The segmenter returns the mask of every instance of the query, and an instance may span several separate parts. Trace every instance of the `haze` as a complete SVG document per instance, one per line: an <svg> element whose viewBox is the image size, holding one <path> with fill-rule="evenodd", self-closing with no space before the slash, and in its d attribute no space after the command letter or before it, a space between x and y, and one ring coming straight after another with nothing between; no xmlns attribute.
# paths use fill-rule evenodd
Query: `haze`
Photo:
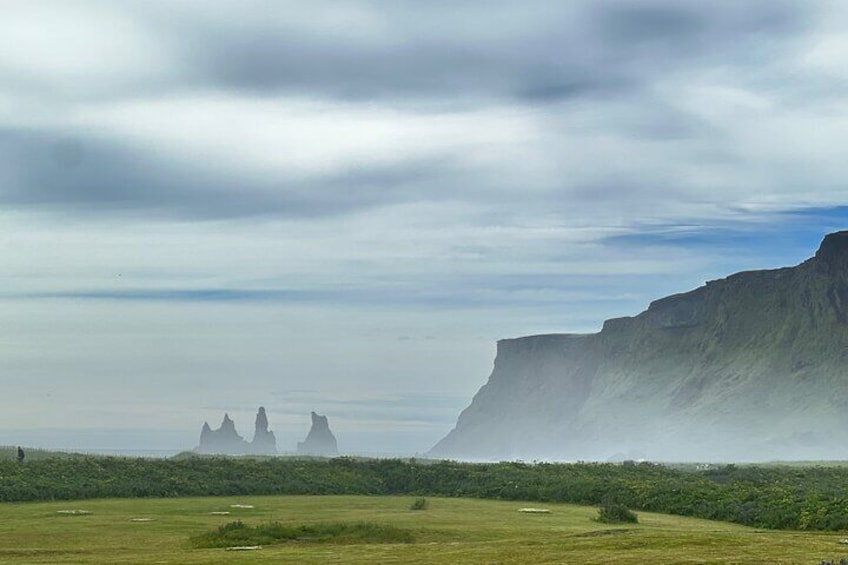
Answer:
<svg viewBox="0 0 848 565"><path fill-rule="evenodd" d="M227 411L248 439L257 406L265 406L281 451L290 451L308 432L310 410L327 415L343 452L420 454L446 434L491 370L496 339L539 333L597 331L605 318L639 313L651 300L739 270L794 265L847 220L844 147L848 146L847 11L842 3L645 1L499 2L124 2L6 0L0 7L0 258L4 275L0 304L0 443L58 448L180 450L194 446L204 419L215 427Z"/></svg>

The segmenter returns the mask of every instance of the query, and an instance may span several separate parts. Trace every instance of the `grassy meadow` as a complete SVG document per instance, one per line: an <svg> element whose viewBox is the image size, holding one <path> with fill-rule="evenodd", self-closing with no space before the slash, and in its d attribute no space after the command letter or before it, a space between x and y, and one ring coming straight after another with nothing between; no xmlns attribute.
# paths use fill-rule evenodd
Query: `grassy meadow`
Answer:
<svg viewBox="0 0 848 565"><path fill-rule="evenodd" d="M249 496L157 499L98 499L81 501L0 503L0 563L64 563L87 564L143 563L199 564L220 563L451 563L631 563L635 564L708 563L813 563L848 556L848 546L840 543L845 534L760 530L726 523L639 512L639 523L620 526L596 523L597 511L595 507L457 498L428 498L425 510L410 510L416 498L408 496ZM189 540L238 519L250 526L273 522L296 526L339 522L384 524L412 533L412 543L348 543L293 541L252 551L228 551L224 549L196 549ZM521 513L523 507L543 507L551 513Z"/></svg>

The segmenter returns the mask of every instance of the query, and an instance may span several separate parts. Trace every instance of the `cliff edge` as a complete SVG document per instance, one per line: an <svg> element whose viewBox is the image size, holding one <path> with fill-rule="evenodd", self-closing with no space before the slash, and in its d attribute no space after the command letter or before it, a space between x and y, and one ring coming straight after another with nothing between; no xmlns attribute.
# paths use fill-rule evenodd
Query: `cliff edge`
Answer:
<svg viewBox="0 0 848 565"><path fill-rule="evenodd" d="M455 428L429 451L431 457L492 460L509 459L604 460L622 453L643 453L649 458L667 460L699 460L842 459L848 457L848 239L848 231L827 234L815 256L795 267L738 273L688 292L657 300L637 316L607 320L599 333L583 335L540 335L499 341L492 375L460 415Z"/></svg>

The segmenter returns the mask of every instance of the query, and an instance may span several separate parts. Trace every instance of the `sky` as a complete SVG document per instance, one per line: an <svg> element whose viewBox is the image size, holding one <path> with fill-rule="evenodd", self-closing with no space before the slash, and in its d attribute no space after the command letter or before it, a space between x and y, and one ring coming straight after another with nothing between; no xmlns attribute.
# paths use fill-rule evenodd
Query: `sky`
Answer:
<svg viewBox="0 0 848 565"><path fill-rule="evenodd" d="M848 7L839 2L634 0L512 1L167 1L1 0L0 10L0 443L87 450L186 449L195 446L204 420L216 427L228 412L241 434L251 439L256 408L265 406L281 452L291 452L308 431L310 410L327 415L343 452L421 454L448 432L491 370L497 339L542 333L599 331L604 319L640 313L651 300L742 270L794 265L811 256L825 233L848 227L845 148L848 140Z"/></svg>

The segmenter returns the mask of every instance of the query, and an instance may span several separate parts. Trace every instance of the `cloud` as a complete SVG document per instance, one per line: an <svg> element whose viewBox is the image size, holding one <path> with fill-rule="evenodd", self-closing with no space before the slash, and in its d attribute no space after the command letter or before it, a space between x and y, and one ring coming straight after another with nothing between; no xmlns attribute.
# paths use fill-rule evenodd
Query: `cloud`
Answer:
<svg viewBox="0 0 848 565"><path fill-rule="evenodd" d="M843 148L848 142L841 49L847 35L843 8L831 3L646 0L553 2L278 2L64 2L9 2L0 21L0 258L6 275L0 309L9 323L0 340L9 358L9 389L46 402L52 428L71 418L94 425L88 389L98 389L98 405L131 391L139 413L162 411L164 390L173 406L199 412L231 403L246 410L239 421L250 422L258 397L281 388L315 387L361 403L332 407L347 410L347 429L402 425L391 407L398 402L432 432L447 416L423 409L440 393L470 396L486 376L495 339L528 333L597 330L604 318L640 312L652 298L688 289L741 268L787 265L807 257L823 230L845 226ZM23 404L0 411L33 429L49 423ZM171 412L163 418L173 430L183 426ZM429 342L397 338L433 335Z"/></svg>
<svg viewBox="0 0 848 565"><path fill-rule="evenodd" d="M39 46L43 53L25 78L18 59L0 59L0 75L11 86L0 102L0 201L8 206L74 213L202 220L261 217L292 219L354 214L370 208L410 203L461 202L471 207L476 225L526 225L528 221L624 228L630 219L664 221L681 215L723 217L742 207L793 208L834 203L844 196L834 182L842 162L834 150L845 138L838 120L821 136L803 130L822 108L786 108L772 90L785 87L785 69L811 69L828 58L826 46L814 45L806 58L800 55L820 16L816 9L786 2L718 3L707 7L695 2L647 1L623 5L616 2L539 3L531 7L498 1L482 12L474 2L452 3L449 18L440 4L362 2L350 5L255 2L248 7L212 2L204 8L158 2L112 4L89 1L70 11L61 4L19 5L9 17L20 25L2 41L29 51L42 13L57 39ZM797 135L808 138L812 149L800 152L779 140ZM799 197L796 185L807 178L807 197ZM98 32L101 12L111 27Z"/></svg>
<svg viewBox="0 0 848 565"><path fill-rule="evenodd" d="M154 29L134 16L128 4L121 7L108 2L94 1L77 2L72 5L66 2L47 0L28 2L14 0L3 5L3 17L0 21L0 72L5 92L25 98L37 98L54 102L72 99L107 99L112 96L131 95L149 91L156 85L173 84L179 72L170 56L171 51Z"/></svg>
<svg viewBox="0 0 848 565"><path fill-rule="evenodd" d="M247 18L247 24L239 29L227 24L231 13L226 9L205 18L178 17L170 32L184 37L182 54L198 72L197 79L220 87L262 92L278 91L318 93L322 96L351 100L429 98L459 102L466 98L512 98L534 102L586 97L645 85L658 73L665 74L700 59L733 61L733 57L752 58L752 45L765 35L776 49L804 29L811 10L790 2L714 3L707 7L695 2L655 1L623 4L616 2L540 2L532 6L511 2L493 2L483 11L475 2L452 2L448 13L444 4L362 2L340 10L338 6L318 3L294 18L291 5L264 5L263 18Z"/></svg>
<svg viewBox="0 0 848 565"><path fill-rule="evenodd" d="M276 175L249 173L240 176L238 169L245 167L244 159L235 156L236 164L228 166L212 152L204 161L202 140L192 148L192 158L182 159L177 155L121 137L67 135L65 131L0 130L0 162L4 168L0 175L0 201L8 206L78 214L139 213L146 217L211 219L270 215L283 218L333 215L365 207L424 197L420 186L446 173L439 162L415 161L372 166L342 167L312 176L304 176L296 171L285 171Z"/></svg>

